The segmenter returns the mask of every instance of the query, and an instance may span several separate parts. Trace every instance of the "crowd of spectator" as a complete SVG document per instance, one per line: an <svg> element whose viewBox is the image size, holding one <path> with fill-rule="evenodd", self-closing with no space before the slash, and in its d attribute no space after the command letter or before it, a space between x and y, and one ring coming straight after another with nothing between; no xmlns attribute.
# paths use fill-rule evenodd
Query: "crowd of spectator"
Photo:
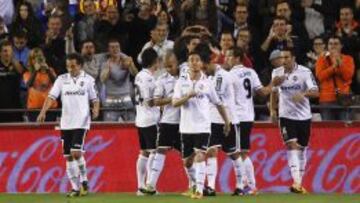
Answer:
<svg viewBox="0 0 360 203"><path fill-rule="evenodd" d="M320 99L314 103L324 107L338 105L348 106L353 103L354 95L360 95L360 0L201 0L0 0L0 96L0 110L26 108L30 110L40 108L57 75L66 73L65 54L79 52L84 57L85 63L83 69L95 78L101 98L102 107L123 109L123 111L104 111L102 119L108 121L134 121L133 86L133 78L142 67L141 54L147 48L152 47L162 60L168 50L174 50L180 64L186 61L187 53L202 41L209 42L213 54L212 61L228 68L225 59L225 54L228 49L234 46L240 47L244 52L243 63L246 67L253 68L259 75L261 80L265 85L269 83L272 69L282 65L281 49L294 48L297 63L304 65L313 71L320 88ZM34 121L37 111L30 111L26 113L1 111L0 122L25 121ZM347 119L357 114L348 110L334 110L322 108L320 112L323 119ZM266 117L266 110L257 113L259 119ZM267 100L257 99L257 104L266 104ZM158 71L157 76L164 72L163 68ZM48 120L56 120L55 114ZM58 108L60 104L54 104L53 108Z"/></svg>

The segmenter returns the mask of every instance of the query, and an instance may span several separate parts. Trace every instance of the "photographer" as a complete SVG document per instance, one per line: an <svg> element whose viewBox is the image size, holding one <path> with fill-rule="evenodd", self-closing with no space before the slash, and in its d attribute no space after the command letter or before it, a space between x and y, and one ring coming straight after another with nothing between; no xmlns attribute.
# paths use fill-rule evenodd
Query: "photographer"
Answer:
<svg viewBox="0 0 360 203"><path fill-rule="evenodd" d="M28 61L28 71L24 73L23 78L25 83L28 88L27 109L37 109L41 108L46 98L48 93L54 82L56 78L55 71L47 65L43 52L40 48L35 48L31 50ZM30 111L28 115L28 119L32 122L36 121L37 116L39 112L34 112ZM56 121L56 113L50 112L47 118L47 121ZM58 106L55 101L51 107L51 108L55 108Z"/></svg>

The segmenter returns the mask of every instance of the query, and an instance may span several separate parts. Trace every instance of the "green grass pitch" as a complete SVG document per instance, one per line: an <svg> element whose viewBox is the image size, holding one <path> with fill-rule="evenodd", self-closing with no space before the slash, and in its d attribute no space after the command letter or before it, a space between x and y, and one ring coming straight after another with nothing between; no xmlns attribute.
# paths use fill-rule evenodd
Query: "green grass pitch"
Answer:
<svg viewBox="0 0 360 203"><path fill-rule="evenodd" d="M260 194L256 196L237 197L233 197L227 194L225 195L219 195L216 197L210 197L199 200L193 200L187 197L184 197L178 194L173 193L169 194L162 194L155 196L148 196L138 197L133 194L125 193L116 193L106 194L103 193L99 194L91 194L85 197L67 198L62 194L0 194L0 203L189 203L193 202L216 203L360 203L360 194L352 195L330 194L332 195L325 194L313 195L315 194L306 195L284 194Z"/></svg>

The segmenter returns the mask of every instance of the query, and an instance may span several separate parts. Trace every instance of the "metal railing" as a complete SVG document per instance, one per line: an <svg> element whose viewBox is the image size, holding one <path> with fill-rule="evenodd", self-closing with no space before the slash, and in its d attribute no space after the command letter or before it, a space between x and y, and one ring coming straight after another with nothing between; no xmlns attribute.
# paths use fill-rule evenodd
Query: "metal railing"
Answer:
<svg viewBox="0 0 360 203"><path fill-rule="evenodd" d="M324 109L337 110L343 110L353 115L355 114L359 114L358 119L353 119L357 117L353 116L349 116L346 120L343 121L349 121L360 120L360 105L355 105L346 107L337 105L321 106L323 105L313 105L311 106L313 113L313 114L317 114L320 111ZM34 112L38 112L42 109L0 109L0 117L2 114L17 113L22 114L23 118L27 116L27 114ZM101 114L107 112L123 112L126 114L129 112L134 112L134 109L110 107L103 107L105 108L100 108L100 118L96 120L96 121L100 122L104 120L101 119ZM255 105L255 108L256 112L266 116L267 113L268 115L268 106L266 105ZM58 114L58 118L60 115L61 109L49 109L48 112L54 112ZM23 122L27 122L25 118ZM261 120L259 121L263 121L265 120Z"/></svg>

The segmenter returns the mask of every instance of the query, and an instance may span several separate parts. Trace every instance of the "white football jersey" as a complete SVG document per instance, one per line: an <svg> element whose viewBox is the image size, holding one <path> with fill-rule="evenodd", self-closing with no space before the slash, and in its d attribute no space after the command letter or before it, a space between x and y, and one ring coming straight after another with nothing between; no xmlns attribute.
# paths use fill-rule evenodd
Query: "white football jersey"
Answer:
<svg viewBox="0 0 360 203"><path fill-rule="evenodd" d="M210 109L211 103L216 105L220 105L222 104L216 93L215 88L210 80L202 73L201 78L197 81L192 81L189 76L181 76L177 81L175 85L173 99L179 99L183 97L193 90L198 94L189 100L181 106L180 129L180 133L190 134L207 133L211 133L211 128Z"/></svg>
<svg viewBox="0 0 360 203"><path fill-rule="evenodd" d="M232 77L229 72L226 71L218 65L217 64L214 76L210 76L208 77L212 82L215 88L217 94L219 98L222 102L225 108L228 117L230 121L232 121L233 115L232 115L235 109L234 104L235 104L234 99L235 101L234 94L234 86ZM212 123L223 124L225 123L223 119L217 109L215 105L211 105L210 116L211 114L211 121Z"/></svg>
<svg viewBox="0 0 360 203"><path fill-rule="evenodd" d="M156 83L156 87L154 95L155 98L172 98L174 91L174 87L177 80L177 78L168 73L164 73L164 74L160 76ZM167 104L169 105L165 105L162 114L161 118L160 123L177 124L179 124L180 120L180 108L174 107L173 108L172 104Z"/></svg>
<svg viewBox="0 0 360 203"><path fill-rule="evenodd" d="M136 114L135 125L138 127L149 127L157 124L159 120L160 114L160 108L155 106L151 107L146 103L154 98L155 85L156 86L154 77L150 71L146 69L143 69L136 75L135 80L135 94L136 110Z"/></svg>
<svg viewBox="0 0 360 203"><path fill-rule="evenodd" d="M54 84L49 93L49 97L56 100L60 96L62 104L62 111L60 125L60 130L83 129L89 129L91 120L90 107L90 101L94 101L98 100L98 94L96 88L95 81L92 76L88 75L82 70L79 75L75 78L68 73L58 76Z"/></svg>
<svg viewBox="0 0 360 203"><path fill-rule="evenodd" d="M252 69L246 67L242 65L237 65L232 68L230 72L231 76L232 76L234 81L235 101L236 108L235 113L235 123L244 122L251 122L255 120L254 105L253 97L255 92L263 87L256 72Z"/></svg>
<svg viewBox="0 0 360 203"><path fill-rule="evenodd" d="M285 70L284 67L280 67L273 70L272 75L272 79L276 76L286 76L286 80L279 86L275 88L279 93L279 117L291 119L296 120L307 120L312 118L310 103L308 98L305 98L302 102L298 103L293 103L292 99L295 94L304 92L308 90L317 90L318 88L316 81L310 69L301 65L296 64L293 71L289 74L285 74Z"/></svg>

